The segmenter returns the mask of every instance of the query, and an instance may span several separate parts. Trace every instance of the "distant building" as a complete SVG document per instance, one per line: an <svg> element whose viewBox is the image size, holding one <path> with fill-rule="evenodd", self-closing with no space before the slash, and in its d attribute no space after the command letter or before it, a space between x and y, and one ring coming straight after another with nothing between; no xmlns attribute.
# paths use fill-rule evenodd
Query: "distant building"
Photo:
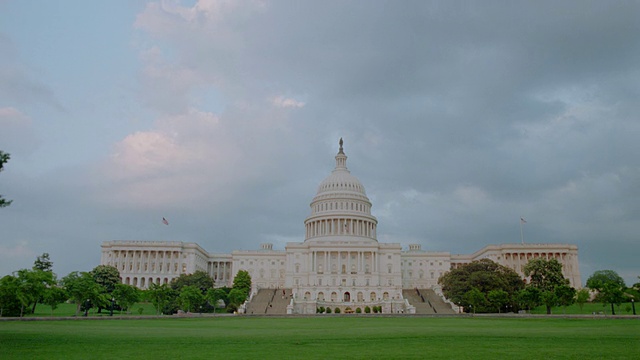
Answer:
<svg viewBox="0 0 640 360"><path fill-rule="evenodd" d="M311 213L305 220L305 241L287 243L285 250L274 250L272 244L262 244L260 250L234 251L230 254L209 253L195 243L146 241L107 241L102 244L101 264L117 266L124 283L143 288L149 287L151 283L164 284L179 276L201 270L211 274L217 287L232 285L233 278L239 270L246 270L251 275L254 295L261 289L288 289L293 296L287 308L288 313L314 313L319 306L383 306L384 312L414 312L415 308L403 295L403 289L438 289L437 279L447 271L472 261L487 258L513 269L522 276L524 265L532 258L558 259L563 265L563 273L573 287L580 287L581 282L578 264L578 250L576 245L562 244L511 244L489 245L470 255L453 255L448 252L424 252L419 244L411 244L404 252L400 243L381 243L376 240L377 219L371 214L371 203L361 182L348 171L341 139L335 167L331 174L321 182L310 205Z"/></svg>

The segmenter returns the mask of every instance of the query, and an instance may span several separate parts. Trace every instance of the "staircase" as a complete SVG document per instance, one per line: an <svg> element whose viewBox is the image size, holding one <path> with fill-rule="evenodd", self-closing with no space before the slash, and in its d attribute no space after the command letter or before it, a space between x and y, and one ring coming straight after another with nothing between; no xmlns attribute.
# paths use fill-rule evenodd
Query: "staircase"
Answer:
<svg viewBox="0 0 640 360"><path fill-rule="evenodd" d="M285 315L287 306L290 301L292 293L291 289L260 289L247 305L246 314L250 315L252 314L256 315L273 314Z"/></svg>
<svg viewBox="0 0 640 360"><path fill-rule="evenodd" d="M422 292L422 290L412 289L403 289L403 297L408 300L411 305L415 307L416 314L434 314L436 313L430 304L425 300L427 299L420 295L419 291Z"/></svg>
<svg viewBox="0 0 640 360"><path fill-rule="evenodd" d="M452 309L451 305L447 303L431 289L421 289L420 292L431 305L435 311L439 314L456 314L456 312Z"/></svg>
<svg viewBox="0 0 640 360"><path fill-rule="evenodd" d="M403 289L403 297L408 300L410 304L416 308L416 314L455 314L455 311L431 289Z"/></svg>
<svg viewBox="0 0 640 360"><path fill-rule="evenodd" d="M267 309L266 314L274 314L283 315L287 314L287 306L290 302L292 297L292 289L277 289Z"/></svg>

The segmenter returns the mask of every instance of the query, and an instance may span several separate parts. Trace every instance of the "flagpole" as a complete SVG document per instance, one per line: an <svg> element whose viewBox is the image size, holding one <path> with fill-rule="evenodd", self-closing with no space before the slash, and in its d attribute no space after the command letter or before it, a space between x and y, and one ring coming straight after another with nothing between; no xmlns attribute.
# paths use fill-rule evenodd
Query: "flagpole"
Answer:
<svg viewBox="0 0 640 360"><path fill-rule="evenodd" d="M523 217L520 217L520 222L521 238L521 243L524 244L523 231L523 223L526 223L526 219L525 221Z"/></svg>

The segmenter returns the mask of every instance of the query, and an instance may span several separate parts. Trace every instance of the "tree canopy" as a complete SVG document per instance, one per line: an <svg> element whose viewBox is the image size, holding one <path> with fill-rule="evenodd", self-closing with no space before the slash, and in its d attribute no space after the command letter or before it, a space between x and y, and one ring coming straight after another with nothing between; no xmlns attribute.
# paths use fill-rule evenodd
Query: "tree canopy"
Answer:
<svg viewBox="0 0 640 360"><path fill-rule="evenodd" d="M562 265L557 259L551 259L547 260L542 258L533 258L524 267L524 275L531 278L530 282L531 286L535 287L542 291L553 291L557 285L566 285L570 282L564 278L562 271Z"/></svg>
<svg viewBox="0 0 640 360"><path fill-rule="evenodd" d="M38 256L34 262L33 270L36 270L47 271L51 272L53 268L53 263L50 259L48 253L44 253L40 256Z"/></svg>
<svg viewBox="0 0 640 360"><path fill-rule="evenodd" d="M190 312L194 312L199 311L201 312L206 300L201 290L197 287L193 285L189 285L182 288L178 297L178 301L183 311Z"/></svg>
<svg viewBox="0 0 640 360"><path fill-rule="evenodd" d="M194 286L200 290L204 295L210 289L214 287L214 281L212 277L204 271L199 270L191 274L182 274L178 277L173 279L170 284L171 288L176 291L180 292L183 287L188 286Z"/></svg>
<svg viewBox="0 0 640 360"><path fill-rule="evenodd" d="M10 158L10 154L4 152L0 150L0 173L4 168L4 164L7 163ZM10 205L12 201L4 199L0 194L0 208L5 207Z"/></svg>
<svg viewBox="0 0 640 360"><path fill-rule="evenodd" d="M118 270L116 267L108 265L97 265L90 273L94 278L96 283L104 287L106 293L112 293L115 288L116 284L121 283L120 275Z"/></svg>
<svg viewBox="0 0 640 360"><path fill-rule="evenodd" d="M611 304L611 308L612 314L615 314L614 304L618 305L624 301L624 289L627 287L624 281L614 270L598 270L587 280L586 284L590 289L598 291L595 300L605 304Z"/></svg>
<svg viewBox="0 0 640 360"><path fill-rule="evenodd" d="M75 302L76 306L76 315L78 315L82 307L90 308L101 304L105 302L104 296L105 288L101 285L97 283L93 275L88 272L79 272L75 271L61 279L61 283L67 292L71 300Z"/></svg>
<svg viewBox="0 0 640 360"><path fill-rule="evenodd" d="M562 272L562 264L556 259L533 258L524 266L524 275L530 277L530 282L528 286L540 290L539 299L546 307L547 314L551 314L551 308L562 300L563 304L569 303L567 292L572 291L567 289L569 282L564 276Z"/></svg>
<svg viewBox="0 0 640 360"><path fill-rule="evenodd" d="M20 301L17 296L19 284L17 277L9 275L0 278L0 316L19 316L24 309Z"/></svg>
<svg viewBox="0 0 640 360"><path fill-rule="evenodd" d="M20 316L24 315L26 309L27 310L34 313L36 304L41 300L47 288L55 284L55 279L52 272L37 270L22 269L14 273L18 281L18 286L16 294L22 306Z"/></svg>
<svg viewBox="0 0 640 360"><path fill-rule="evenodd" d="M116 284L112 293L111 292L112 297L122 310L128 311L132 305L139 301L140 301L140 290L132 285L118 283Z"/></svg>
<svg viewBox="0 0 640 360"><path fill-rule="evenodd" d="M177 292L170 287L169 285L165 284L160 285L153 282L149 287L149 288L146 292L148 300L152 303L158 315L163 314L170 314L174 312L172 305L177 297Z"/></svg>
<svg viewBox="0 0 640 360"><path fill-rule="evenodd" d="M251 290L251 276L247 271L243 270L239 270L234 278L233 283L233 289L239 290L244 292L248 296Z"/></svg>
<svg viewBox="0 0 640 360"><path fill-rule="evenodd" d="M488 259L482 259L462 266L445 273L438 281L445 296L458 305L465 306L473 305L473 311L480 312L489 312L502 309L508 304L513 302L514 295L524 286L523 282L519 275L511 269L496 263ZM501 290L507 293L508 301L503 301L503 294L496 293L491 297L495 300L499 300L498 303L493 303L488 299L489 293L494 290ZM478 293L482 294L483 299L479 298ZM475 288L477 292L470 293Z"/></svg>

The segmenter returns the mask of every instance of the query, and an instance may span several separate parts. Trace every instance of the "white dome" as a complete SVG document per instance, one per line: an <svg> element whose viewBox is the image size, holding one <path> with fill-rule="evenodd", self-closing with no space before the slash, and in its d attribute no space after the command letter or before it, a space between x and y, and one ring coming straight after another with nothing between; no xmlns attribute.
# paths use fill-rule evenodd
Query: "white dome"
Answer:
<svg viewBox="0 0 640 360"><path fill-rule="evenodd" d="M346 166L347 157L344 153L342 139L340 139L340 148L336 158L336 166L332 173L320 183L316 195L310 204L311 214L305 221L306 231L306 241L337 241L342 243L346 241L376 241L376 234L377 220L371 213L371 203L366 195L365 188L358 179L350 173Z"/></svg>
<svg viewBox="0 0 640 360"><path fill-rule="evenodd" d="M358 179L354 176L346 169L336 169L326 178L322 181L318 188L316 196L337 192L344 193L346 192L366 196L365 188Z"/></svg>
<svg viewBox="0 0 640 360"><path fill-rule="evenodd" d="M345 196L350 198L357 197L368 201L364 187L357 177L353 176L347 168L346 163L347 157L344 153L341 139L339 151L335 158L336 160L336 166L332 173L320 183L315 199L325 198L344 198Z"/></svg>

